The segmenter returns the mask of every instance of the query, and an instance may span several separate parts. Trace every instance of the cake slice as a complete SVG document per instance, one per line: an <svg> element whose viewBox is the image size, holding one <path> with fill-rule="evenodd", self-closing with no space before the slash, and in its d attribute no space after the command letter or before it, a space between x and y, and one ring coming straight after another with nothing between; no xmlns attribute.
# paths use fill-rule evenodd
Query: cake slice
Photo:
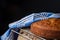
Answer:
<svg viewBox="0 0 60 40"><path fill-rule="evenodd" d="M55 18L49 18L51 19L47 19L35 22L31 24L31 26L30 31L35 34L35 35L40 36L44 38L54 39L55 38L60 39L60 19L58 18L59 19Z"/></svg>

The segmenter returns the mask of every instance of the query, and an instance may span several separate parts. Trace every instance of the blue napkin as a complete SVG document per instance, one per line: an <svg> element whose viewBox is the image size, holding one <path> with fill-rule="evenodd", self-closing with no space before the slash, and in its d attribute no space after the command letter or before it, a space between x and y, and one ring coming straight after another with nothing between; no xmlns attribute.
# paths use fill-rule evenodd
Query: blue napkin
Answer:
<svg viewBox="0 0 60 40"><path fill-rule="evenodd" d="M18 28L27 27L31 25L31 23L36 22L34 21L42 20L50 18L60 18L60 14L58 12L57 14L46 12L43 12L39 13L33 13L17 21L9 24L9 29L1 36L1 40L6 40L7 38L8 36L9 38L10 33L12 28L15 28L13 29Z"/></svg>

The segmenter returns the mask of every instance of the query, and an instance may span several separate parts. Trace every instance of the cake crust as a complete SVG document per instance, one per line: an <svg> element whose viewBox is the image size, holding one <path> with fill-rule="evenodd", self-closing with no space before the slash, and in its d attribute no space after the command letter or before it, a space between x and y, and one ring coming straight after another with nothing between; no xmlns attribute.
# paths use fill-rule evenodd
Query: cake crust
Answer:
<svg viewBox="0 0 60 40"><path fill-rule="evenodd" d="M35 22L31 24L31 32L39 36L46 38L53 38L51 39L56 38L60 39L60 19L52 18L48 19Z"/></svg>

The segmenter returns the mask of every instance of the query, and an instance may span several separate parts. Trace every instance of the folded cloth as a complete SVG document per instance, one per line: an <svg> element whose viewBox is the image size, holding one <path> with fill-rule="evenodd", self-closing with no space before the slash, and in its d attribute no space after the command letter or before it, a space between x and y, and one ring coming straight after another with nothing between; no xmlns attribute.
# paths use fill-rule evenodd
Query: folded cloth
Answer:
<svg viewBox="0 0 60 40"><path fill-rule="evenodd" d="M49 16L53 14L51 13L44 12L40 13L34 13L23 18L15 22L9 24L9 27L12 28L16 28L28 26L33 22L39 20L45 19L49 17Z"/></svg>
<svg viewBox="0 0 60 40"><path fill-rule="evenodd" d="M10 33L12 28L15 28L13 29L18 28L27 27L31 25L31 23L36 22L34 21L42 20L50 18L60 18L60 14L58 12L57 14L46 12L43 12L39 13L33 13L17 21L9 24L9 29L1 36L1 40L6 40L7 38L8 36L9 38Z"/></svg>

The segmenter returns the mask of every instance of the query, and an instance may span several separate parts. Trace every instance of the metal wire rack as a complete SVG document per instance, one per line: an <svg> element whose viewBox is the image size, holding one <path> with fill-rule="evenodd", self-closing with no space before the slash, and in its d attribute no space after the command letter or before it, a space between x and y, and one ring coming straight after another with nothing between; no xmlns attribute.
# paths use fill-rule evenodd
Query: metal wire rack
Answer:
<svg viewBox="0 0 60 40"><path fill-rule="evenodd" d="M41 37L37 36L34 34L30 32L29 28L26 29L20 29L20 31L19 32L15 31L18 29L13 30L15 29L12 29L10 34L9 37L8 36L6 40L48 40ZM54 39L52 40L56 40L58 39Z"/></svg>

